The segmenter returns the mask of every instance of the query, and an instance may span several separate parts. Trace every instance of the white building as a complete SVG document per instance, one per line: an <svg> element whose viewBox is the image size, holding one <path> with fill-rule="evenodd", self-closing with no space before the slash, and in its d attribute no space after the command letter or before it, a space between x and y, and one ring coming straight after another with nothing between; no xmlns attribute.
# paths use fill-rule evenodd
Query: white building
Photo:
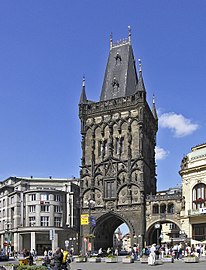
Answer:
<svg viewBox="0 0 206 270"><path fill-rule="evenodd" d="M45 249L50 249L54 250L58 246L65 248L65 242L68 248L72 247L76 250L78 249L79 227L79 187L77 179L67 179L41 178L10 177L2 182L0 182L0 246L3 248L19 251L23 250L25 248L31 250L35 249L39 255L43 254Z"/></svg>
<svg viewBox="0 0 206 270"><path fill-rule="evenodd" d="M193 147L191 152L183 158L181 166L180 174L182 178L182 193L183 199L181 215L181 232L191 239L191 243L202 242L206 240L206 144L201 144Z"/></svg>

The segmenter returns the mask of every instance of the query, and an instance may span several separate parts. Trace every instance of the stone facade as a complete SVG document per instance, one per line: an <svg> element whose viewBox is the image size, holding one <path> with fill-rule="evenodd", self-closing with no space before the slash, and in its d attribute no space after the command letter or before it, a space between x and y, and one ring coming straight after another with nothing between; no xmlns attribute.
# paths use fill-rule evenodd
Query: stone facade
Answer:
<svg viewBox="0 0 206 270"><path fill-rule="evenodd" d="M163 243L169 243L173 241L181 241L180 236L181 227L180 214L182 207L182 190L180 186L175 188L171 188L167 190L157 192L155 195L148 195L146 201L146 226L147 244L158 243L162 242Z"/></svg>
<svg viewBox="0 0 206 270"><path fill-rule="evenodd" d="M146 100L146 92L143 81L141 68L139 72L139 79L137 77L133 54L129 35L129 39L114 45L110 39L110 52L101 95L100 102L92 102L87 99L85 89L85 82L83 81L82 93L79 106L79 114L81 122L82 148L81 191L81 214L88 214L96 219L96 227L90 226L82 226L81 236L84 240L90 233L95 234L94 245L96 251L99 247L106 248L112 245L113 234L118 225L124 222L128 225L130 231L133 236L142 235L142 240L145 233L146 226L145 213L145 199L147 194L156 194L155 163L155 149L157 126L157 120L154 104L151 112ZM95 207L89 204L90 200L95 201Z"/></svg>

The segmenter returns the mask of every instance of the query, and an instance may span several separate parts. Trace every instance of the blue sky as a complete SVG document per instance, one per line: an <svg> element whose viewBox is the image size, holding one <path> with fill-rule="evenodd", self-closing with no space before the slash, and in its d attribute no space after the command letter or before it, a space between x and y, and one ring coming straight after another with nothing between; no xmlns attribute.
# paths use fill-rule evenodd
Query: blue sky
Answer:
<svg viewBox="0 0 206 270"><path fill-rule="evenodd" d="M131 24L132 34L132 44L136 60L141 58L148 103L152 105L152 97L154 93L159 117L159 129L157 137L157 171L158 191L180 184L181 180L178 173L183 156L191 151L191 147L205 142L206 88L206 29L206 1L202 0L133 0L98 0L78 0L74 1L64 0L20 0L16 1L0 0L0 107L0 181L10 176L59 177L79 177L79 170L81 155L81 147L80 125L78 115L78 104L81 91L82 78L85 74L87 97L91 100L98 101L100 95L109 49L109 36L112 31L114 41L127 37L128 33L127 28Z"/></svg>

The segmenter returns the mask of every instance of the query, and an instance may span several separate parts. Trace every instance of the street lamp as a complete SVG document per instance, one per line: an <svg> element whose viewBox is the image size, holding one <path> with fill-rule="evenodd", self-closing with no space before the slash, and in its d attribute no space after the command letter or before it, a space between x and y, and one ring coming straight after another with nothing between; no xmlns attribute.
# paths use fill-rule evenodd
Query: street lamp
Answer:
<svg viewBox="0 0 206 270"><path fill-rule="evenodd" d="M72 256L73 252L74 254L75 248L74 249L75 245L76 238L75 237L71 238L73 237L69 238L69 241L67 239L65 242L70 248L70 252ZM68 242L66 242L67 240Z"/></svg>
<svg viewBox="0 0 206 270"><path fill-rule="evenodd" d="M6 248L7 253L10 253L11 244L12 238L12 234L10 226L12 223L10 222L5 222L5 229L4 227L5 231L5 241L7 245Z"/></svg>
<svg viewBox="0 0 206 270"><path fill-rule="evenodd" d="M89 234L92 234L92 227L91 224L92 226L91 221L91 209L94 208L96 202L94 200L90 199L89 198L86 202L85 200L85 204L88 206L89 210Z"/></svg>
<svg viewBox="0 0 206 270"><path fill-rule="evenodd" d="M161 239L159 239L160 233L160 229L161 225L158 223L155 224L155 228L157 231L157 245L161 244L160 243L160 241L159 240Z"/></svg>
<svg viewBox="0 0 206 270"><path fill-rule="evenodd" d="M91 214L91 209L95 207L95 203L97 202L93 201L95 200L89 199L85 201L85 204L88 206L89 210L88 215L89 213L89 233L88 240L89 238L88 251L89 249L92 253L93 246L92 248L92 240L93 236L92 231L92 227L93 223L92 225L93 220Z"/></svg>

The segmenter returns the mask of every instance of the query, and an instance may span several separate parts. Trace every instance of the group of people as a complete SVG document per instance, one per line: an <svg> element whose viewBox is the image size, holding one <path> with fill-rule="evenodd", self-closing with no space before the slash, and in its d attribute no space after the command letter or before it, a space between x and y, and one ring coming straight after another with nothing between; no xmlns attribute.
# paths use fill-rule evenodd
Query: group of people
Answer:
<svg viewBox="0 0 206 270"><path fill-rule="evenodd" d="M70 264L72 260L72 254L67 250L62 250L61 248L57 248L55 252L53 254L51 250L45 250L44 253L43 261L43 265L47 267L47 269L58 270L70 270ZM19 253L15 251L14 252L14 258L20 258L28 260L28 264L33 266L35 258L37 258L37 254L35 250L31 250L25 249L20 252ZM71 258L70 256L71 254Z"/></svg>
<svg viewBox="0 0 206 270"><path fill-rule="evenodd" d="M177 260L182 259L183 257L195 255L196 257L206 256L206 245L200 244L193 245L195 244L190 245L186 243L179 243L172 246L165 245L159 246L155 244L154 244L148 247L146 247L142 250L142 254L145 255L149 256L148 259L148 264L154 264L157 259L162 258L169 255L170 256Z"/></svg>
<svg viewBox="0 0 206 270"><path fill-rule="evenodd" d="M44 261L43 265L47 267L48 269L59 270L70 270L70 264L72 260L68 251L69 250L62 250L62 249L58 247L54 253L51 256L47 253L44 254Z"/></svg>

